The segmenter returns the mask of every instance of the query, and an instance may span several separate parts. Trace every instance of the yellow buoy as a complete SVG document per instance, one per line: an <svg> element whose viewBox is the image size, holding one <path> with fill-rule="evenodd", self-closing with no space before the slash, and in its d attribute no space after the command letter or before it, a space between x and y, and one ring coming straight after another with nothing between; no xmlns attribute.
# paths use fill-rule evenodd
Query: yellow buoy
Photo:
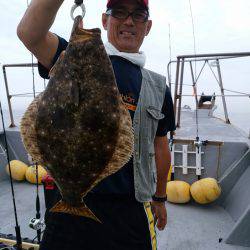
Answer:
<svg viewBox="0 0 250 250"><path fill-rule="evenodd" d="M191 185L190 191L193 198L197 203L202 204L206 204L210 203L214 201L219 197L221 193L221 189L217 181L213 178L205 178L195 182Z"/></svg>
<svg viewBox="0 0 250 250"><path fill-rule="evenodd" d="M186 203L190 201L190 186L187 182L181 181L171 181L167 183L167 187L166 191L167 195L167 199L169 202L176 203Z"/></svg>
<svg viewBox="0 0 250 250"><path fill-rule="evenodd" d="M34 184L36 184L37 183L36 174L36 167L35 165L33 166L28 167L28 168L25 175L26 176L26 180L31 183ZM47 175L47 171L40 165L38 165L38 180L38 184L41 184L42 182L42 178Z"/></svg>
<svg viewBox="0 0 250 250"><path fill-rule="evenodd" d="M24 162L17 160L13 160L11 161L10 162L10 166L12 177L15 180L20 181L25 180L25 174L28 167ZM6 167L6 171L9 176L9 164L7 164Z"/></svg>

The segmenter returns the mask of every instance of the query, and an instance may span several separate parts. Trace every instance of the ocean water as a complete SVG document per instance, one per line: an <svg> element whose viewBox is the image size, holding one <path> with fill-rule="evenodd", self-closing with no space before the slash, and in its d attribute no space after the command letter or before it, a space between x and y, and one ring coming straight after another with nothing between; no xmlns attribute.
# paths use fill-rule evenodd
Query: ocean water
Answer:
<svg viewBox="0 0 250 250"><path fill-rule="evenodd" d="M250 134L250 111L246 110L246 112L241 112L243 111L237 112L229 112L229 119L232 125L233 125L240 129L248 135ZM25 109L14 109L13 112L15 125L18 126L25 111ZM10 124L10 116L8 110L4 109L3 112L5 125L6 129ZM215 116L219 117L223 119L223 115L217 113ZM2 130L2 120L0 117L0 130Z"/></svg>

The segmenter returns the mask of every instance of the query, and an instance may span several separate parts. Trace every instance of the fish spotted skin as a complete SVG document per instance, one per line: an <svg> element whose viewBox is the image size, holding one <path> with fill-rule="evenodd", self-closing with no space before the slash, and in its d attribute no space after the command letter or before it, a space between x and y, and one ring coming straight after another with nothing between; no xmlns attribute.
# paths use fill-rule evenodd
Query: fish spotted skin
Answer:
<svg viewBox="0 0 250 250"><path fill-rule="evenodd" d="M51 78L46 89L39 98L35 99L26 113L22 121L21 132L26 149L31 155L47 168L49 172L54 179L62 195L62 201L70 208L63 211L79 215L69 209L73 206L75 212L80 207L85 207L82 201L83 196L101 180L121 168L130 158L133 151L133 135L131 118L122 101L117 87L111 63L101 40L101 34L99 29L85 30L78 28L80 18L76 17L68 47L61 55L50 73ZM31 128L26 128L29 122Z"/></svg>

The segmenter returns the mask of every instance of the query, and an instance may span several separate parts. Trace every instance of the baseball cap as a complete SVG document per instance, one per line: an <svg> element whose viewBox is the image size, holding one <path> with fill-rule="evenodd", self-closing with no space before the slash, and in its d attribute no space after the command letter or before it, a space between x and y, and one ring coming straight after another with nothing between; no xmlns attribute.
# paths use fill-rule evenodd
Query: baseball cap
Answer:
<svg viewBox="0 0 250 250"><path fill-rule="evenodd" d="M148 0L137 0L137 2L147 9L150 7L147 5L149 5ZM108 0L107 3L107 8L110 8L115 4L119 2L119 0Z"/></svg>

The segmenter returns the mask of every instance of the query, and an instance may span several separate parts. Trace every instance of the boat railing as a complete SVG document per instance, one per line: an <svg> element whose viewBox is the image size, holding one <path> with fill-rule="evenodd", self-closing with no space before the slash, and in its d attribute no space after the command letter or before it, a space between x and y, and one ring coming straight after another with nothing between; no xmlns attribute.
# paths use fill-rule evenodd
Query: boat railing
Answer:
<svg viewBox="0 0 250 250"><path fill-rule="evenodd" d="M195 96L197 107L198 105L198 99L201 95L197 95L197 83L207 63L215 78L218 83L220 90L220 95L215 95L215 97L221 97L222 99L224 114L226 123L230 123L226 101L225 97L250 97L250 93L244 93L232 90L225 89L223 85L220 62L222 60L235 58L250 57L250 52L240 52L238 53L229 53L207 54L185 55L181 55L177 57L177 60L169 62L167 69L168 75L168 80L170 91L173 84L174 85L174 109L176 120L176 126L180 128L181 120L181 113L182 97L187 96ZM189 64L191 74L192 84L187 84L184 80L184 70L187 63ZM194 95L189 95L183 94L183 85L187 85L193 87ZM197 77L194 71L193 63L197 62L204 62L199 73ZM172 75L171 68L172 64L176 64L175 80L174 83L172 81ZM230 91L236 93L233 95L226 95L224 90ZM217 70L217 73L211 68L216 66Z"/></svg>
<svg viewBox="0 0 250 250"><path fill-rule="evenodd" d="M14 94L10 93L8 81L7 72L7 68L26 68L24 67L33 68L31 69L38 67L38 64L36 63L22 63L20 64L6 64L2 66L4 80L6 93L8 108L8 110L10 118L10 123L9 127L16 127L14 117L13 115L12 100L13 97L30 97L35 96L41 92L32 91L34 92L16 93ZM44 84L45 86L45 83Z"/></svg>

